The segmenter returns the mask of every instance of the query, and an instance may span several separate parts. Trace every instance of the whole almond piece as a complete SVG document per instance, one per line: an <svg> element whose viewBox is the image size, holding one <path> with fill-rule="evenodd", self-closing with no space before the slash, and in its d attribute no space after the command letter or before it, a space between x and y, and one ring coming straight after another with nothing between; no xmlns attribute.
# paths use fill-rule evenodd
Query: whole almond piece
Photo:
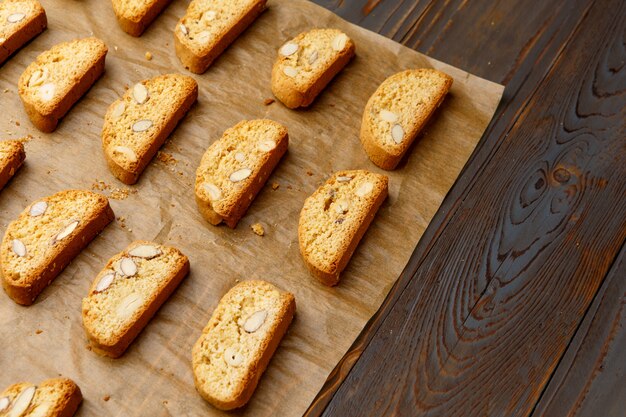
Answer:
<svg viewBox="0 0 626 417"><path fill-rule="evenodd" d="M79 223L79 221L73 221L65 227L62 231L58 233L55 239L57 241L59 241L67 237L75 230Z"/></svg>
<svg viewBox="0 0 626 417"><path fill-rule="evenodd" d="M29 386L20 392L20 393L15 399L12 407L6 417L21 417L29 407L35 394L36 390L36 386Z"/></svg>
<svg viewBox="0 0 626 417"><path fill-rule="evenodd" d="M140 245L133 248L128 252L130 256L137 257L147 259L151 259L161 254L161 250L157 247L153 245Z"/></svg>
<svg viewBox="0 0 626 417"><path fill-rule="evenodd" d="M253 333L257 331L264 323L266 319L268 314L266 310L259 310L254 313L247 318L243 326L244 330L248 333Z"/></svg>
<svg viewBox="0 0 626 417"><path fill-rule="evenodd" d="M113 273L109 273L105 275L101 277L101 278L98 282L95 289L96 292L102 292L106 290L111 284L115 278L115 274Z"/></svg>
<svg viewBox="0 0 626 417"><path fill-rule="evenodd" d="M111 113L111 117L115 119L120 117L124 112L126 107L125 102L121 101L116 104Z"/></svg>
<svg viewBox="0 0 626 417"><path fill-rule="evenodd" d="M23 242L22 241L18 239L14 239L12 242L12 249L15 254L19 257L22 257L26 256L27 251L25 246Z"/></svg>
<svg viewBox="0 0 626 417"><path fill-rule="evenodd" d="M243 356L242 354L238 352L238 350L232 347L230 347L224 350L224 359L227 364L231 366L236 367L241 365L243 361Z"/></svg>
<svg viewBox="0 0 626 417"><path fill-rule="evenodd" d="M221 199L222 195L222 193L220 189L215 185L211 183L206 183L202 185L204 189L207 193L208 194L211 201L216 201Z"/></svg>
<svg viewBox="0 0 626 417"><path fill-rule="evenodd" d="M334 38L332 42L332 46L334 50L339 52L343 50L345 47L348 41L348 36L342 33L338 35Z"/></svg>
<svg viewBox="0 0 626 417"><path fill-rule="evenodd" d="M126 257L122 258L119 264L120 265L120 269L124 276L129 277L136 275L137 271L137 266L134 261L130 258Z"/></svg>
<svg viewBox="0 0 626 417"><path fill-rule="evenodd" d="M283 73L289 77L291 78L295 78L298 74L299 71L295 68L291 66L287 66L283 68Z"/></svg>
<svg viewBox="0 0 626 417"><path fill-rule="evenodd" d="M299 48L299 45L293 42L289 42L285 44L280 48L280 54L286 57L290 56L297 52Z"/></svg>
<svg viewBox="0 0 626 417"><path fill-rule="evenodd" d="M180 29L181 31L185 36L188 35L188 31L187 27L183 24L181 23L180 25Z"/></svg>
<svg viewBox="0 0 626 417"><path fill-rule="evenodd" d="M135 84L133 88L132 95L135 101L139 104L144 104L147 100L149 96L149 94L147 89L144 84L138 83L136 84Z"/></svg>
<svg viewBox="0 0 626 417"><path fill-rule="evenodd" d="M250 176L252 172L251 170L247 168L243 168L232 173L229 177L230 181L234 182L238 182L242 181L246 179Z"/></svg>
<svg viewBox="0 0 626 417"><path fill-rule="evenodd" d="M153 123L151 120L140 120L133 124L132 129L135 132L140 133L138 132L143 132L147 130L151 127L152 127Z"/></svg>
<svg viewBox="0 0 626 417"><path fill-rule="evenodd" d="M373 191L374 185L374 184L368 181L368 182L363 183L355 192L356 195L360 197L364 197L368 195Z"/></svg>
<svg viewBox="0 0 626 417"><path fill-rule="evenodd" d="M395 125L394 125L391 131L391 135L393 140L398 144L402 142L404 138L404 130L401 125L397 124Z"/></svg>
<svg viewBox="0 0 626 417"><path fill-rule="evenodd" d="M11 23L16 23L24 19L25 18L25 14L23 13L13 13L7 17L7 21Z"/></svg>
<svg viewBox="0 0 626 417"><path fill-rule="evenodd" d="M43 215L46 211L48 206L47 202L43 201L41 201L32 205L30 209L29 213L31 217L37 217Z"/></svg>

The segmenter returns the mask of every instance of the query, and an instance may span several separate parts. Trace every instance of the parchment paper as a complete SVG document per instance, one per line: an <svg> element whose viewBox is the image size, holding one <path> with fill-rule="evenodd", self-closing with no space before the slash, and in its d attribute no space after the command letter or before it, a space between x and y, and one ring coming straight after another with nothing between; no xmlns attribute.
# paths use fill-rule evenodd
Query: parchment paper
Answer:
<svg viewBox="0 0 626 417"><path fill-rule="evenodd" d="M502 87L426 57L385 38L348 23L320 7L302 0L270 0L270 8L204 75L194 76L200 85L199 100L162 149L164 153L148 167L135 187L125 187L109 174L101 150L101 121L109 104L136 82L165 72L186 72L174 54L172 29L187 7L187 1L174 1L141 38L133 38L118 29L109 0L41 0L49 16L49 29L0 67L0 138L33 137L26 143L27 163L0 195L0 219L2 231L31 201L67 188L100 189L118 199L110 202L118 218L39 297L33 307L19 307L0 291L0 386L23 380L36 382L59 374L73 378L81 387L85 400L77 416L212 416L227 415L211 407L195 392L190 361L192 347L221 296L240 279L264 279L296 294L297 316L247 407L229 414L252 416L299 416L305 411L327 376L378 307L401 272L421 236L479 140L500 101ZM386 77L403 69L433 66L455 77L451 93L422 138L399 169L390 173L390 194L348 266L338 287L326 288L309 275L300 257L297 240L298 215L304 201L334 170L363 168L383 173L368 160L358 140L362 112L369 96ZM137 238L178 246L190 259L192 272L121 359L105 359L88 350L81 319L81 301L95 276L109 258ZM205 149L227 129L243 119L266 117L286 124L290 134L290 150L235 231L206 224L198 213L193 196L194 173ZM16 91L19 75L36 56L58 42L91 35L99 36L109 47L105 74L64 119L54 134L40 134L27 119ZM338 27L355 39L358 56L308 110L292 111L277 103L266 106L264 100L271 97L270 72L278 46L299 33L314 27ZM254 235L249 227L259 221L266 229L265 237Z"/></svg>

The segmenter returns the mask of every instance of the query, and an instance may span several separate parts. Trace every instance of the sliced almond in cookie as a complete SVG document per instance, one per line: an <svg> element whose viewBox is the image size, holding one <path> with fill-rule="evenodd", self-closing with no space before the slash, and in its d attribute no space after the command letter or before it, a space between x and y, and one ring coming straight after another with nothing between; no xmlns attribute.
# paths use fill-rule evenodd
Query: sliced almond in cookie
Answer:
<svg viewBox="0 0 626 417"><path fill-rule="evenodd" d="M10 400L9 397L4 397L0 398L0 412L4 412L8 408L10 404Z"/></svg>
<svg viewBox="0 0 626 417"><path fill-rule="evenodd" d="M337 172L311 196L307 198L300 214L298 233L301 253L308 268L314 276L326 285L336 285L339 281L340 274L347 265L353 253L388 193L388 180L385 176L362 170ZM350 178L350 181L340 181L339 178Z"/></svg>
<svg viewBox="0 0 626 417"><path fill-rule="evenodd" d="M136 275L138 270L136 265L134 261L130 258L121 258L119 265L120 265L120 269L124 276L128 277L132 277Z"/></svg>
<svg viewBox="0 0 626 417"><path fill-rule="evenodd" d="M248 317L245 322L243 328L248 333L253 333L257 331L264 323L268 315L267 310L261 310L257 311Z"/></svg>
<svg viewBox="0 0 626 417"><path fill-rule="evenodd" d="M29 213L31 217L37 217L43 215L46 211L48 206L47 202L43 201L39 201L31 206Z"/></svg>
<svg viewBox="0 0 626 417"><path fill-rule="evenodd" d="M380 111L380 118L385 121L392 123L394 123L398 121L398 115L390 111L384 109Z"/></svg>
<svg viewBox="0 0 626 417"><path fill-rule="evenodd" d="M284 44L278 51L278 55L272 70L272 93L289 108L308 107L327 85L348 63L355 56L355 46L353 41L344 33L336 29L315 29L302 33Z"/></svg>
<svg viewBox="0 0 626 417"><path fill-rule="evenodd" d="M36 386L29 386L20 392L20 393L14 400L12 406L7 415L7 417L19 417L23 416L25 412L29 407L35 395L37 388Z"/></svg>
<svg viewBox="0 0 626 417"><path fill-rule="evenodd" d="M105 266L92 285L92 289L82 301L82 313L83 323L93 351L111 357L120 357L129 345L189 272L189 262L186 256L174 248L147 241L137 241L132 243L123 251L112 257ZM132 275L132 279L122 279L118 276L128 278ZM112 270L120 274L115 278L116 274Z"/></svg>
<svg viewBox="0 0 626 417"><path fill-rule="evenodd" d="M391 135L394 141L398 144L402 142L404 138L404 130L401 125L397 124L392 127L391 131Z"/></svg>
<svg viewBox="0 0 626 417"><path fill-rule="evenodd" d="M250 176L252 172L251 169L247 168L243 168L232 173L229 177L230 181L234 182L238 182L242 181L246 179Z"/></svg>
<svg viewBox="0 0 626 417"><path fill-rule="evenodd" d="M111 285L115 278L115 274L113 273L109 273L105 275L101 277L101 278L96 286L95 291L99 292L103 292L104 291Z"/></svg>
<svg viewBox="0 0 626 417"><path fill-rule="evenodd" d="M128 251L129 255L136 257L147 259L151 259L158 256L162 253L160 249L156 246L152 245L139 245Z"/></svg>
<svg viewBox="0 0 626 417"><path fill-rule="evenodd" d="M209 223L216 225L224 222L231 227L235 227L238 222L263 186L285 152L288 146L288 136L286 127L269 120L254 120L241 122L225 132L220 140L214 142L205 153L196 172L195 196L200 212Z"/></svg>
<svg viewBox="0 0 626 417"><path fill-rule="evenodd" d="M18 239L14 239L12 242L12 249L15 254L19 257L22 257L26 256L27 251L25 246L23 242L22 241Z"/></svg>
<svg viewBox="0 0 626 417"><path fill-rule="evenodd" d="M237 349L233 347L228 347L230 348L225 349L224 354L223 356L226 363L230 366L236 367L240 366L243 362L244 358L243 356Z"/></svg>
<svg viewBox="0 0 626 417"><path fill-rule="evenodd" d="M66 238L74 232L74 231L77 227L79 223L79 221L73 221L66 226L56 235L55 240L58 241L62 240Z"/></svg>
<svg viewBox="0 0 626 417"><path fill-rule="evenodd" d="M7 22L12 23L16 23L22 21L25 17L26 15L23 13L12 13L14 14L10 14L7 18Z"/></svg>
<svg viewBox="0 0 626 417"><path fill-rule="evenodd" d="M30 87L34 87L41 86L48 77L49 75L49 71L47 67L42 67L41 69L34 71L29 80L28 84Z"/></svg>
<svg viewBox="0 0 626 417"><path fill-rule="evenodd" d="M55 84L51 83L47 83L47 84L42 85L39 90L39 97L44 101L50 101L54 98L55 90Z"/></svg>
<svg viewBox="0 0 626 417"><path fill-rule="evenodd" d="M139 104L144 104L147 100L149 96L148 90L145 85L142 84L142 83L138 83L134 85L132 93L133 99Z"/></svg>
<svg viewBox="0 0 626 417"><path fill-rule="evenodd" d="M197 83L193 78L178 74L167 74L138 82L124 94L122 98L112 103L106 115L102 132L102 141L106 160L110 170L118 179L127 184L134 184L176 126L197 99L198 89Z"/></svg>

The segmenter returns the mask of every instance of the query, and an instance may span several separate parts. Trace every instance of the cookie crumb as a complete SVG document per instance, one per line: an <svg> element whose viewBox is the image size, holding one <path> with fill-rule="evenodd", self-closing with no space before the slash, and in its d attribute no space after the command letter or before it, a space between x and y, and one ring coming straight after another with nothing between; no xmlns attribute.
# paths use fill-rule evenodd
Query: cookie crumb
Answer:
<svg viewBox="0 0 626 417"><path fill-rule="evenodd" d="M111 398L110 395L106 395L103 397L103 401L108 402L110 399Z"/></svg>
<svg viewBox="0 0 626 417"><path fill-rule="evenodd" d="M157 160L169 166L175 164L179 161L170 154L162 151L157 152Z"/></svg>
<svg viewBox="0 0 626 417"><path fill-rule="evenodd" d="M308 176L312 176L314 175L312 171L308 170L307 169L306 173Z"/></svg>
<svg viewBox="0 0 626 417"><path fill-rule="evenodd" d="M263 227L260 223L256 223L252 225L251 224L251 228L254 233L259 236L264 236L265 232L264 228Z"/></svg>
<svg viewBox="0 0 626 417"><path fill-rule="evenodd" d="M274 191L278 189L280 186L280 184L276 182L273 182L271 188L272 186L272 188Z"/></svg>
<svg viewBox="0 0 626 417"><path fill-rule="evenodd" d="M146 60L151 61L153 57L152 53L148 51L148 52L145 53L145 56Z"/></svg>
<svg viewBox="0 0 626 417"><path fill-rule="evenodd" d="M35 334L39 335L40 334L44 331L40 329L37 329L35 332Z"/></svg>
<svg viewBox="0 0 626 417"><path fill-rule="evenodd" d="M272 98L268 98L264 100L264 105L267 106L268 106L274 103L275 101L276 100Z"/></svg>

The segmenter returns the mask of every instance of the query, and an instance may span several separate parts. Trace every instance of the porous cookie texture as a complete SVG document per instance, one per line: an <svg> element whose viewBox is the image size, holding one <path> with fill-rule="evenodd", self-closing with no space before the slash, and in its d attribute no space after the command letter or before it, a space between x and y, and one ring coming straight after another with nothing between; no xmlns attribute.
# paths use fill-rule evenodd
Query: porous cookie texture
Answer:
<svg viewBox="0 0 626 417"><path fill-rule="evenodd" d="M36 201L27 207L16 220L9 224L5 233L0 250L0 265L3 286L7 294L16 302L23 305L30 305L46 286L50 284L72 259L76 257L84 247L114 219L114 214L106 198L99 194L88 191L76 190L66 190Z"/></svg>
<svg viewBox="0 0 626 417"><path fill-rule="evenodd" d="M18 85L18 91L27 114L34 125L43 132L51 132L55 130L59 121L71 108L89 89L104 72L105 60L108 50L106 46L101 40L92 37L61 43L54 46L49 50L39 55L35 62L31 63L21 75Z"/></svg>
<svg viewBox="0 0 626 417"><path fill-rule="evenodd" d="M204 73L218 56L249 26L253 23L256 19L266 8L267 0L192 0L185 15L177 24L174 35L176 53L182 63L189 71L199 74Z"/></svg>
<svg viewBox="0 0 626 417"><path fill-rule="evenodd" d="M22 142L14 140L10 140L6 141L0 141L0 188L1 190L14 175L17 170L22 166L26 156Z"/></svg>
<svg viewBox="0 0 626 417"><path fill-rule="evenodd" d="M291 293L285 292L265 281L245 281L236 285L221 299L210 320L194 346L192 356L194 378L196 388L203 398L219 409L229 410L241 407L248 402L269 362L292 321L295 311L295 298Z"/></svg>
<svg viewBox="0 0 626 417"><path fill-rule="evenodd" d="M142 81L130 87L123 97L111 104L105 116L102 137L103 149L108 166L113 175L125 184L134 184L149 163L179 122L185 115L197 99L198 93L198 84L193 78L179 74L166 74Z"/></svg>
<svg viewBox="0 0 626 417"><path fill-rule="evenodd" d="M369 100L364 111L360 138L363 146L368 156L377 166L387 170L394 170L422 130L435 111L441 104L452 85L453 79L445 73L432 69L416 69L400 72L390 77L382 83Z"/></svg>
<svg viewBox="0 0 626 417"><path fill-rule="evenodd" d="M332 286L337 284L341 273L347 265L360 241L374 218L376 213L388 194L388 180L386 176L362 170L338 171L311 196L307 198L300 214L298 233L300 249L306 265L313 275L326 285Z"/></svg>
<svg viewBox="0 0 626 417"><path fill-rule="evenodd" d="M120 27L127 33L136 37L140 36L150 24L172 0L112 0L112 6Z"/></svg>
<svg viewBox="0 0 626 417"><path fill-rule="evenodd" d="M278 51L278 57L273 67L272 74L272 91L279 100L289 108L308 107L334 77L344 68L355 55L355 44L346 34L336 29L313 29L298 36L282 45Z"/></svg>
<svg viewBox="0 0 626 417"><path fill-rule="evenodd" d="M83 299L82 304L83 325L93 350L100 354L116 358L121 356L158 310L187 275L190 269L188 258L177 249L147 241L134 241L122 252L111 258L105 267L98 275L92 285L88 296Z"/></svg>
<svg viewBox="0 0 626 417"><path fill-rule="evenodd" d="M0 3L0 65L4 62L16 51L29 41L45 30L47 26L47 18L44 9L37 0L5 0Z"/></svg>
<svg viewBox="0 0 626 417"><path fill-rule="evenodd" d="M67 378L56 378L46 380L38 385L26 382L17 383L10 386L0 393L0 416L7 417L70 417L74 415L79 406L82 401L82 395L78 386L71 380Z"/></svg>
<svg viewBox="0 0 626 417"><path fill-rule="evenodd" d="M267 180L287 150L289 141L287 129L279 123L266 119L258 120L244 121L225 131L221 139L213 143L205 153L197 170L195 190L196 201L200 212L207 221L214 225L224 222L231 228L235 227Z"/></svg>

